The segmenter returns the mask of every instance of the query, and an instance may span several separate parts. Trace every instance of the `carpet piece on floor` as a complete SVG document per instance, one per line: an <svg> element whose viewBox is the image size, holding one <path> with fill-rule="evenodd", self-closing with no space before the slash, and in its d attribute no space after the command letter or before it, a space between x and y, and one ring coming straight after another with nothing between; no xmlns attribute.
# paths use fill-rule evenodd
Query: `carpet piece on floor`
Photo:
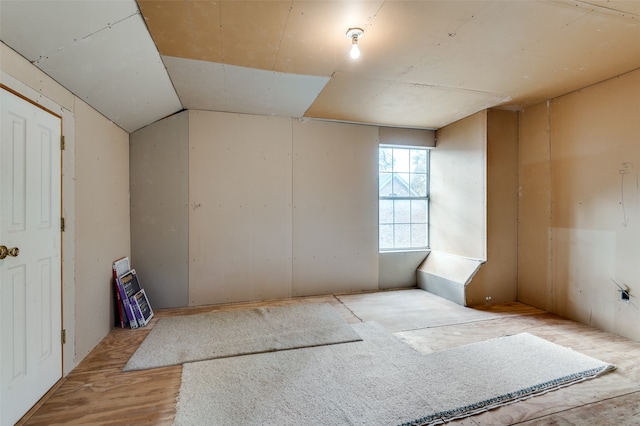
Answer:
<svg viewBox="0 0 640 426"><path fill-rule="evenodd" d="M370 321L378 322L393 332L412 330L500 318L506 315L478 309L463 307L449 300L420 289L408 289L400 291L373 293L364 298L360 295L339 295L338 298L348 309L365 322ZM424 314L425 310L430 311L429 315Z"/></svg>
<svg viewBox="0 0 640 426"><path fill-rule="evenodd" d="M610 370L613 366L527 333L484 341L423 356L375 323L353 324L363 340L359 342L184 364L175 422L177 426L211 424L276 425L429 425L467 416L565 386Z"/></svg>
<svg viewBox="0 0 640 426"><path fill-rule="evenodd" d="M359 336L329 303L260 308L161 318L156 324L122 370L128 371L182 364L187 362L291 349L349 342L361 340Z"/></svg>

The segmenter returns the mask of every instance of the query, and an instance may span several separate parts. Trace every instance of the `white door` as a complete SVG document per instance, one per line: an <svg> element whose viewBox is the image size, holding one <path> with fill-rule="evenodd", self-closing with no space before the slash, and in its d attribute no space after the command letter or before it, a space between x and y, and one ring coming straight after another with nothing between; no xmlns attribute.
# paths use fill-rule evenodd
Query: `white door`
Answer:
<svg viewBox="0 0 640 426"><path fill-rule="evenodd" d="M22 417L62 376L61 307L61 233L60 229L61 203L60 142L61 122L60 118L26 101L4 89L0 89L1 116L0 183L0 259L0 301L0 425L11 425Z"/></svg>

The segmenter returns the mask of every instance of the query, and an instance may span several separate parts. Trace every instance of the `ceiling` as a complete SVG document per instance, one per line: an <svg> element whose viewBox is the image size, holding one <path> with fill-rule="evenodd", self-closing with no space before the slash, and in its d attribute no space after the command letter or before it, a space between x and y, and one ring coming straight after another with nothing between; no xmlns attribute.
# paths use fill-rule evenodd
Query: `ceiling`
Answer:
<svg viewBox="0 0 640 426"><path fill-rule="evenodd" d="M0 39L39 68L129 133L185 108L304 118L313 118L391 126L436 129L491 106L518 110L640 67L640 1L595 0L579 1L464 1L338 0L240 1L163 0L19 1L0 0ZM349 57L351 41L344 35L349 27L362 27L365 33L359 43L362 54L356 61Z"/></svg>

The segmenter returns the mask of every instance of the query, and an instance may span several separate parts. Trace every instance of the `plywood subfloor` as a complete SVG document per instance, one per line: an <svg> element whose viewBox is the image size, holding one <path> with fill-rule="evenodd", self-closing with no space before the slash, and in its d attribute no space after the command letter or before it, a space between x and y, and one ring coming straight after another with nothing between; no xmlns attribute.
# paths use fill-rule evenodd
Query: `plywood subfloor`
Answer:
<svg viewBox="0 0 640 426"><path fill-rule="evenodd" d="M640 343L561 318L519 303L492 306L481 310L461 307L421 290L399 290L355 295L334 295L245 304L159 310L151 324L142 329L134 330L115 329L48 395L18 424L29 425L58 425L62 424L103 425L141 424L158 425L171 425L175 414L175 403L180 384L181 366L133 372L122 373L121 369L160 317L266 306L325 302L332 304L348 322L377 321L421 352L426 353L487 339L526 331L616 365L618 369L595 380L590 380L449 424L473 426L522 424L527 425L640 425Z"/></svg>

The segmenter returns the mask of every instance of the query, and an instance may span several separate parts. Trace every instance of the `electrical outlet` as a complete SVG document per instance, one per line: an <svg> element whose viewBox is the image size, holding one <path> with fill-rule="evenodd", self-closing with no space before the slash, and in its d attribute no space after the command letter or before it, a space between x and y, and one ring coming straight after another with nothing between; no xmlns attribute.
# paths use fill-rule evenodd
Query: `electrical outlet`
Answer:
<svg viewBox="0 0 640 426"><path fill-rule="evenodd" d="M621 297L621 301L628 302L630 301L630 297L629 290L622 290L620 291Z"/></svg>
<svg viewBox="0 0 640 426"><path fill-rule="evenodd" d="M618 284L612 277L611 280L618 288L619 293L620 291L620 300L624 302L632 304L633 306L637 308L634 303L630 301L630 288L626 285L623 282L622 285Z"/></svg>

